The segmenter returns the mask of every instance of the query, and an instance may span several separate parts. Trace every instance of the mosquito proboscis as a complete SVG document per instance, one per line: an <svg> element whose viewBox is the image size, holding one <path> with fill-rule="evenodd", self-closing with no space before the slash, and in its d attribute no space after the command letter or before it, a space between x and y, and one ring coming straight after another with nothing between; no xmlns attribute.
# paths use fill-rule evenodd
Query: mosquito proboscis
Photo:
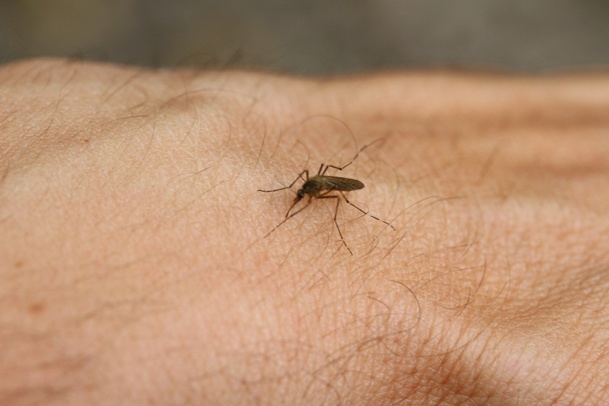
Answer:
<svg viewBox="0 0 609 406"><path fill-rule="evenodd" d="M341 171L348 167L358 158L359 154L375 142L363 146L356 154L351 161L341 167L322 163L316 175L310 177L308 169L303 170L293 182L289 185L281 188L270 190L257 190L260 192L270 193L290 189L300 179L304 181L302 185L297 191L294 201L287 211L285 219L276 226L263 237L266 238L278 228L291 218L299 213L308 207L313 199L336 199L336 206L334 216L334 222L338 231L342 243L353 256L353 253L347 244L344 238L337 220L338 208L342 197L346 203L353 207L365 215L385 224L395 230L395 227L389 223L375 216L370 214L351 202L350 202L345 193L350 191L359 190L364 188L364 184L359 180L350 178L326 175L326 172L331 168ZM305 206L292 213L292 209L306 196L310 198ZM338 194L329 194L332 192L338 192Z"/></svg>

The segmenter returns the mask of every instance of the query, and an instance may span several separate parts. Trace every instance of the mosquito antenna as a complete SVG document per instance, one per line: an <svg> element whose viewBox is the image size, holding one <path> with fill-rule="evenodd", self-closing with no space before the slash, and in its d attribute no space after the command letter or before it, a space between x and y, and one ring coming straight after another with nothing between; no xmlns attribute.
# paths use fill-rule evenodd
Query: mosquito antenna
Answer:
<svg viewBox="0 0 609 406"><path fill-rule="evenodd" d="M306 205L295 212L286 217L285 219L278 224L270 231L262 238L266 238L278 228L285 223L290 219L308 207L311 203L311 199L310 198ZM290 207L290 211L293 208L296 203L295 203Z"/></svg>

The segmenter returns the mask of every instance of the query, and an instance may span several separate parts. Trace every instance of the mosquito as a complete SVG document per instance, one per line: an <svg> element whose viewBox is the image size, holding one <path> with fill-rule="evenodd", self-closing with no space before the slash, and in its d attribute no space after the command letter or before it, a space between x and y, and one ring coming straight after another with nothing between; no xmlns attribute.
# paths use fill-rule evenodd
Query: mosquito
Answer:
<svg viewBox="0 0 609 406"><path fill-rule="evenodd" d="M337 218L338 209L342 197L346 203L353 207L365 215L385 224L395 230L395 227L389 223L375 216L370 214L354 204L350 202L345 193L346 192L363 189L366 186L359 180L350 178L326 175L326 172L331 168L341 171L348 167L358 158L359 154L374 143L363 146L356 154L351 161L341 167L322 163L316 175L310 177L308 169L303 170L291 184L285 187L271 190L263 190L259 189L258 191L268 193L289 189L300 179L304 181L300 189L297 190L295 199L287 211L285 219L276 226L263 237L267 237L287 221L308 207L311 203L313 199L336 199L336 204L334 216L334 222L338 231L342 243L353 256L353 253L346 243L338 223ZM292 209L306 196L310 198L305 206L292 213ZM329 194L333 192L338 192L338 194Z"/></svg>

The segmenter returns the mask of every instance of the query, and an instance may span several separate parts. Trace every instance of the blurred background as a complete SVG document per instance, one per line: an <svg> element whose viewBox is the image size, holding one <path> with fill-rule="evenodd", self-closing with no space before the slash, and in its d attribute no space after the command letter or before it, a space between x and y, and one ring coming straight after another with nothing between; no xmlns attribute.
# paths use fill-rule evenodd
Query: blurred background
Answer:
<svg viewBox="0 0 609 406"><path fill-rule="evenodd" d="M58 56L154 67L249 68L301 74L336 74L388 69L448 68L467 68L525 72L539 72L605 68L609 66L609 0L520 0L500 1L478 0L118 0L1 0L0 5L0 63L29 57Z"/></svg>

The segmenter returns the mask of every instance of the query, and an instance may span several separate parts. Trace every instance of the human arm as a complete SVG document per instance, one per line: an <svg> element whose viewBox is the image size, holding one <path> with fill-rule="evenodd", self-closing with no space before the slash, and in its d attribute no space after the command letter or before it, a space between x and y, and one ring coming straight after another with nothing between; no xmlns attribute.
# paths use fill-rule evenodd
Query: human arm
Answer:
<svg viewBox="0 0 609 406"><path fill-rule="evenodd" d="M102 65L40 60L5 66L0 74L3 85L0 204L0 320L3 349L0 361L0 401L6 404L210 403L221 404L393 404L406 399L416 404L475 402L482 404L598 403L607 398L607 312L608 182L609 77L601 75L546 78L513 78L443 73L392 74L327 80L308 80L239 72L150 71ZM361 146L381 138L341 174L364 181L366 188L349 195L350 200L393 225L397 231L344 206L337 217L353 256L340 243L333 220L333 202L318 201L264 238L283 218L294 197L289 191L266 194L256 191L288 185L305 167L314 172L321 162L343 164Z"/></svg>

